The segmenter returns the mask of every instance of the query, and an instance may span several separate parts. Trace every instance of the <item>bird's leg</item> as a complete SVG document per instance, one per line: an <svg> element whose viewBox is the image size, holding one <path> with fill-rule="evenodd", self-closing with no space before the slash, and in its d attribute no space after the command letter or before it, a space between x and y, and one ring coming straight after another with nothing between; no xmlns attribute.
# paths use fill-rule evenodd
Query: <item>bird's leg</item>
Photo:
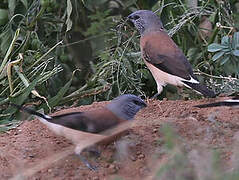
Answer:
<svg viewBox="0 0 239 180"><path fill-rule="evenodd" d="M150 98L151 99L155 99L156 101L157 97L161 94L157 93Z"/></svg>
<svg viewBox="0 0 239 180"><path fill-rule="evenodd" d="M89 151L88 152L96 157L100 157L101 153L97 148L96 146L91 146L87 148L86 147L85 151Z"/></svg>
<svg viewBox="0 0 239 180"><path fill-rule="evenodd" d="M77 154L77 155L80 159L86 166L87 167L91 170L95 171L96 169L97 171L97 167L90 164L86 158L82 155L81 154Z"/></svg>
<svg viewBox="0 0 239 180"><path fill-rule="evenodd" d="M153 99L157 99L157 98L161 93L163 90L163 84L162 84L158 82L156 82L157 84L157 90L158 92L152 97L150 98Z"/></svg>
<svg viewBox="0 0 239 180"><path fill-rule="evenodd" d="M86 158L86 157L83 156L82 153L76 153L76 154L80 159L90 170L95 170L93 171L97 170L97 167L90 164ZM100 153L101 155L100 151L95 147L97 146L89 146L91 147L86 147L88 148L83 149L83 152L89 152L89 153L94 155L96 157L100 157Z"/></svg>

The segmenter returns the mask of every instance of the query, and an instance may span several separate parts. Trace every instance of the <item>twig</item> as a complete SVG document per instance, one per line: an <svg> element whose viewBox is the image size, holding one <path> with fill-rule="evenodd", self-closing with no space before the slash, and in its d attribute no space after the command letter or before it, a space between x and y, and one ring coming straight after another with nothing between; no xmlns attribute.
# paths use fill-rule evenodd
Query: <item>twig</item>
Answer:
<svg viewBox="0 0 239 180"><path fill-rule="evenodd" d="M232 81L233 80L239 80L239 79L231 77L227 77L219 76L211 75L198 70L193 74L199 75L203 75L202 74L209 77L217 79L224 79Z"/></svg>
<svg viewBox="0 0 239 180"><path fill-rule="evenodd" d="M59 105L63 104L67 102L73 101L77 99L80 99L84 97L91 96L107 91L110 87L110 84L108 84L106 85L97 87L92 89L79 92L77 90L77 93L75 93L63 98L59 104Z"/></svg>

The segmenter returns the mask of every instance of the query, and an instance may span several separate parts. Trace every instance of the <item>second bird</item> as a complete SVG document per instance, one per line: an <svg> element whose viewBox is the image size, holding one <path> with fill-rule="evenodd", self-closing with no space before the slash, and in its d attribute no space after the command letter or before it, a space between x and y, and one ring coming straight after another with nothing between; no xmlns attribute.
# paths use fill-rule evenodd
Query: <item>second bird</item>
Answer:
<svg viewBox="0 0 239 180"><path fill-rule="evenodd" d="M155 95L159 95L163 91L163 87L167 84L169 84L180 87L185 86L193 89L199 93L207 97L216 97L215 93L204 85L199 82L197 78L193 73L191 65L181 50L174 42L164 29L162 23L157 15L151 11L147 10L139 10L129 15L128 18L134 25L138 30L141 36L140 41L140 45L142 57L145 63L151 72L157 84L157 89L158 93Z"/></svg>

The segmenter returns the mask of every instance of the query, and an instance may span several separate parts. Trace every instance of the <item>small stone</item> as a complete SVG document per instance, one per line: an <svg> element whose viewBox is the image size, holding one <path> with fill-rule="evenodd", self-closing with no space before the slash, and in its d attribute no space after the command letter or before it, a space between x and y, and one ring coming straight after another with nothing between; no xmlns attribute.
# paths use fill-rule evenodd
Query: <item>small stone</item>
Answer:
<svg viewBox="0 0 239 180"><path fill-rule="evenodd" d="M138 151L137 150L136 155L140 155L141 153L142 152Z"/></svg>
<svg viewBox="0 0 239 180"><path fill-rule="evenodd" d="M142 159L146 156L144 154L140 154L138 157L140 159Z"/></svg>
<svg viewBox="0 0 239 180"><path fill-rule="evenodd" d="M140 171L140 174L144 175L149 172L149 169L145 167L141 167L139 171Z"/></svg>
<svg viewBox="0 0 239 180"><path fill-rule="evenodd" d="M113 164L110 164L108 168L111 169L115 169L117 167Z"/></svg>
<svg viewBox="0 0 239 180"><path fill-rule="evenodd" d="M99 180L99 177L96 176L91 179L93 180Z"/></svg>
<svg viewBox="0 0 239 180"><path fill-rule="evenodd" d="M108 169L108 173L111 174L115 174L117 172L117 168L114 164L110 164L110 165Z"/></svg>
<svg viewBox="0 0 239 180"><path fill-rule="evenodd" d="M136 142L135 146L141 146L141 142Z"/></svg>
<svg viewBox="0 0 239 180"><path fill-rule="evenodd" d="M48 169L48 172L51 173L52 171L52 169Z"/></svg>
<svg viewBox="0 0 239 180"><path fill-rule="evenodd" d="M28 156L31 158L33 158L36 157L32 154Z"/></svg>
<svg viewBox="0 0 239 180"><path fill-rule="evenodd" d="M158 131L158 129L156 127L154 130L153 128L153 133L157 133Z"/></svg>
<svg viewBox="0 0 239 180"><path fill-rule="evenodd" d="M168 99L167 98L163 98L163 101L167 101Z"/></svg>

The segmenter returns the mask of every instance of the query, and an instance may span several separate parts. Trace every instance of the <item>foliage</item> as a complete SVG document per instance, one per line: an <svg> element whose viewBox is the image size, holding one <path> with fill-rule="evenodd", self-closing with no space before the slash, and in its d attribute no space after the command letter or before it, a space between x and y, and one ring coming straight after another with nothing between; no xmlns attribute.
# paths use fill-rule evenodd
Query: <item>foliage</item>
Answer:
<svg viewBox="0 0 239 180"><path fill-rule="evenodd" d="M227 75L229 75L234 74L239 75L239 32L237 32L233 34L233 37L228 36L224 36L221 40L221 44L215 43L210 44L208 47L208 51L211 52L215 52L214 56L212 58L213 61L220 61L220 65L222 65L225 67L224 70Z"/></svg>
<svg viewBox="0 0 239 180"><path fill-rule="evenodd" d="M169 29L169 33L187 56L189 61L193 65L196 72L200 75L199 79L209 86L211 86L218 93L224 93L225 88L218 89L217 85L222 83L221 79L228 79L227 76L235 77L232 80L234 85L231 87L234 92L239 92L238 82L238 78L236 62L238 62L238 57L233 54L229 55L224 54L225 58L230 56L230 60L222 66L218 63L214 61L208 51L208 46L214 42L216 43L221 40L225 36L233 37L233 33L239 28L239 21L237 17L239 14L237 2L232 0L230 1L196 1L186 4L181 2L167 1L167 4L163 4L163 8L161 8L161 16L166 28ZM228 46L233 47L232 42L228 42ZM222 76L219 78L214 78L214 76ZM230 52L237 49L230 49ZM229 83L231 81L223 81ZM226 92L227 93L231 92L233 91ZM162 7L162 4L159 5Z"/></svg>
<svg viewBox="0 0 239 180"><path fill-rule="evenodd" d="M1 108L1 119L0 124L4 123L8 123L12 124L12 116L16 111L14 108L4 105L5 103L12 102L19 104L23 103L30 98L37 100L39 99L46 103L48 98L46 91L46 82L58 73L62 71L62 67L58 64L54 62L54 56L53 52L61 43L60 41L56 40L50 42L48 38L54 30L60 32L61 28L60 24L54 24L52 21L56 19L50 14L44 14L51 5L46 6L42 1L8 1L1 4L2 6L7 5L6 11L8 10L9 17L5 17L9 19L9 21L0 27L0 55L1 59L0 68L0 85ZM43 28L38 28L44 21ZM32 94L32 96L28 95Z"/></svg>
<svg viewBox="0 0 239 180"><path fill-rule="evenodd" d="M224 170L223 161L221 158L221 154L219 150L211 150L201 147L194 146L190 148L184 146L188 146L188 143L183 141L174 131L170 124L164 124L161 129L163 136L164 140L164 145L162 150L162 154L168 157L165 163L160 162L158 165L157 161L153 167L156 167L156 171L153 179L168 180L188 180L186 179L195 180L208 180L206 179L215 180L225 180L223 179L231 180L235 180L239 178L239 174L238 172L239 168L238 163L234 163L231 171ZM238 157L238 138L234 144L233 156L236 160Z"/></svg>

